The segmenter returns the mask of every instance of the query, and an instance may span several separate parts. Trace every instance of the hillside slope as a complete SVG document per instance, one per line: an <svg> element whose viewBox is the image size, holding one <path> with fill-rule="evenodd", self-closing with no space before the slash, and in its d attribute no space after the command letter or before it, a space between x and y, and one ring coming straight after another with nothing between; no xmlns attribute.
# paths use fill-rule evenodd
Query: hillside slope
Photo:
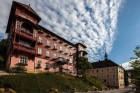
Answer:
<svg viewBox="0 0 140 93"><path fill-rule="evenodd" d="M16 75L4 76L0 76L0 87L2 87L7 86L12 88L18 92L16 93L47 93L48 89L53 88L57 88L59 91L64 92L70 91L71 89L75 88L80 91L85 91L86 89L90 90L94 90L95 88L95 87L99 89L105 88L105 86L94 78L92 77L88 77L87 79L83 78L74 77L62 74L58 74L49 73L45 74L28 74Z"/></svg>

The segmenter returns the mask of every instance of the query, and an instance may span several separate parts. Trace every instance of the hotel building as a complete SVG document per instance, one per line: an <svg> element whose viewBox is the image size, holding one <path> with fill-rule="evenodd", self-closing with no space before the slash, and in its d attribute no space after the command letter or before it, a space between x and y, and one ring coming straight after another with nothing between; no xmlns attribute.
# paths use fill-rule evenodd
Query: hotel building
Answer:
<svg viewBox="0 0 140 93"><path fill-rule="evenodd" d="M76 69L75 67L76 63L77 55L84 55L85 57L85 50L78 50L79 45L81 49L86 47L82 44L80 43L74 44L55 34L47 29L43 27L38 24L39 23L41 19L37 13L30 6L14 1L13 2L7 26L6 33L8 33L8 45L7 60L7 64L6 66L8 71L11 71L13 67L14 68L20 65L24 66L27 70L28 73L32 73L49 72L58 72L60 71L70 73L74 75L76 74ZM60 68L61 65L61 70Z"/></svg>

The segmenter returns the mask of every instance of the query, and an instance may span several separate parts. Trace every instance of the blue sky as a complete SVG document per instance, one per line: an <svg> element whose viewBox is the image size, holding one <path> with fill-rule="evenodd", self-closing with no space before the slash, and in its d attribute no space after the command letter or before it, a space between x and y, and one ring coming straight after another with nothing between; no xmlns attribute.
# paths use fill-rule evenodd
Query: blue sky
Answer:
<svg viewBox="0 0 140 93"><path fill-rule="evenodd" d="M114 42L113 48L110 54L108 55L110 55L110 59L114 60L115 62L120 63L126 62L130 60L130 57L134 57L135 56L133 52L134 48L138 45L140 45L140 0L127 0L123 5L123 6L119 14L118 19L118 32L116 36L116 40Z"/></svg>
<svg viewBox="0 0 140 93"><path fill-rule="evenodd" d="M65 0L67 1L61 0L14 0L25 4L30 4L33 9L38 13L41 18L41 22L39 24L68 40L73 43L76 43L80 41L84 42L87 46L87 51L89 55L88 56L91 61L96 61L103 58L105 50L106 50L109 55L109 58L119 64L126 62L130 59L129 58L134 56L133 51L136 45L140 44L140 38L139 40L140 30L139 32L140 26L140 0ZM5 38L6 38L5 30L6 28L10 10L12 2L12 0L1 0L0 7L0 39Z"/></svg>

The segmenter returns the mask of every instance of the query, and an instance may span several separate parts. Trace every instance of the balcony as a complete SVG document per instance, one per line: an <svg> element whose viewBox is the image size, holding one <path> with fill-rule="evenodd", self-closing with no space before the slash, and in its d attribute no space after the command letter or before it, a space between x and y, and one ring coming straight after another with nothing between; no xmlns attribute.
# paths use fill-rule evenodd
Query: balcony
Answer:
<svg viewBox="0 0 140 93"><path fill-rule="evenodd" d="M13 48L16 50L28 53L33 54L35 54L35 49L31 47L29 47L16 43L14 43Z"/></svg>
<svg viewBox="0 0 140 93"><path fill-rule="evenodd" d="M34 37L32 33L29 33L15 29L14 31L16 34L26 38L32 40L32 41L36 41L37 39L38 38Z"/></svg>

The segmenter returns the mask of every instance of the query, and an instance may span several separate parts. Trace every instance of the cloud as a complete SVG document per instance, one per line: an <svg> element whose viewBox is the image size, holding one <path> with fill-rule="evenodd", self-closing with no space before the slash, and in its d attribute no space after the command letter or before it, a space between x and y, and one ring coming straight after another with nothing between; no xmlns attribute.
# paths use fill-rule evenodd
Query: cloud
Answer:
<svg viewBox="0 0 140 93"><path fill-rule="evenodd" d="M120 65L126 70L129 70L134 68L132 67L131 66L131 62L135 61L136 60L132 60L128 62L126 62Z"/></svg>
<svg viewBox="0 0 140 93"><path fill-rule="evenodd" d="M40 23L41 25L55 33L72 42L72 43L76 43L80 41L81 41L87 45L87 51L89 54L89 58L91 61L99 59L101 55L105 52L105 50L109 53L112 49L114 39L117 31L117 27L118 15L120 8L122 5L123 0L64 0L15 0L26 4L31 4L31 6L39 15L42 19ZM0 24L1 22L0 31L0 37L6 37L6 35L4 35L8 17L12 1L13 0L2 0L0 4L0 20L1 18Z"/></svg>

